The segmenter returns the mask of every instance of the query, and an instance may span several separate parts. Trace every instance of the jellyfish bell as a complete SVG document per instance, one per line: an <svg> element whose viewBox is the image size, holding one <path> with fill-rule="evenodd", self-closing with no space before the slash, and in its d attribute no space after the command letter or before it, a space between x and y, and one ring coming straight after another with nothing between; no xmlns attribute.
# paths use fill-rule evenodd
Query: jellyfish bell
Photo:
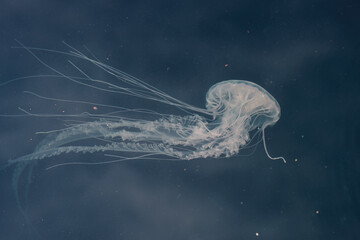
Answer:
<svg viewBox="0 0 360 240"><path fill-rule="evenodd" d="M241 80L227 80L216 84L209 89L206 96L206 107L213 115L214 120L220 115L224 121L234 120L238 118L248 118L252 130L256 128L264 128L262 127L275 124L280 118L280 106L273 96L260 86L252 82Z"/></svg>
<svg viewBox="0 0 360 240"><path fill-rule="evenodd" d="M265 134L264 130L268 126L274 125L280 118L280 106L274 97L263 88L255 83L243 80L227 80L216 84L209 89L206 95L206 109L211 113L216 124L212 131L217 133L217 135L227 135L226 145L225 156L232 155L240 149L245 147L250 142L250 133L254 131L262 131L265 151L267 155L270 159L282 159L285 163L285 159L281 157L271 157L268 152L265 141Z"/></svg>

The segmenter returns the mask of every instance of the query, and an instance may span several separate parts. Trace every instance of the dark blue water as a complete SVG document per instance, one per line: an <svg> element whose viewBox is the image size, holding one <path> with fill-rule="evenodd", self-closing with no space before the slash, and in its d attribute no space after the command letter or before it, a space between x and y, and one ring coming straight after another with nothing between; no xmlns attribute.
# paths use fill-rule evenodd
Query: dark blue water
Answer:
<svg viewBox="0 0 360 240"><path fill-rule="evenodd" d="M137 77L177 98L199 107L204 107L206 91L215 83L230 79L246 79L263 86L277 99L282 109L281 121L267 131L267 143L271 155L283 155L289 162L271 161L266 156L261 144L251 156L237 156L227 159L204 159L174 162L156 161L136 161L97 166L71 166L45 170L45 168L62 161L104 159L101 154L59 156L39 162L33 172L26 210L31 226L31 232L15 201L12 184L12 168L0 173L0 239L10 239L165 239L219 240L229 239L357 239L360 225L359 158L358 144L360 91L359 52L359 3L352 1L110 1L5 1L0 2L0 82L18 77L52 73L23 49L18 49L16 39L28 46L42 47L63 51L69 51L62 41L86 52L84 45L102 61ZM44 78L20 81L0 87L0 114L20 114L18 107L38 113L75 113L92 110L84 106L49 102L23 94L24 89L66 99L80 99L131 107L145 106L154 110L168 112L172 109L145 101L119 98L58 81ZM19 117L0 117L0 160L3 165L7 161L31 152L43 137L34 133L63 127L65 123L58 119ZM67 74L76 72L63 55L39 53L43 60ZM80 65L93 74L102 78L101 71ZM20 192L24 198L26 179L22 178Z"/></svg>

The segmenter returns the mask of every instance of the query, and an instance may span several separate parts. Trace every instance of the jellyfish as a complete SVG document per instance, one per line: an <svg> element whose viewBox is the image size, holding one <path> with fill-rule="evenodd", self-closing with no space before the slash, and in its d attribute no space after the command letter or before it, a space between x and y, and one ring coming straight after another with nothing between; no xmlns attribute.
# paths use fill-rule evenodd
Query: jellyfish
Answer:
<svg viewBox="0 0 360 240"><path fill-rule="evenodd" d="M25 116L55 118L64 117L77 120L68 122L63 128L42 133L46 135L33 152L15 159L8 160L4 167L15 166L13 181L17 201L20 205L18 190L18 180L27 168L29 180L35 163L55 156L73 153L79 153L90 154L100 152L104 153L108 160L93 162L64 162L53 165L47 169L66 165L81 164L102 164L137 159L186 160L212 158L228 158L234 156L251 145L256 137L261 135L266 155L273 160L279 159L285 161L284 157L272 157L268 152L265 141L265 128L274 125L280 118L280 105L272 95L260 86L252 82L243 80L229 80L220 82L211 87L206 94L206 108L197 107L175 98L139 79L100 61L93 54L85 54L68 45L70 52L57 52L53 50L26 47L20 43L22 47L32 55L43 65L54 73L51 77L62 78L85 88L90 88L104 94L108 93L126 95L164 104L181 110L183 115L167 114L148 109L134 109L118 106L96 103L96 105L113 109L109 112L100 114L81 113L73 115L37 114L20 109ZM44 51L61 54L91 64L107 74L113 81L104 80L93 77L70 60L68 61L81 76L69 76L49 65L38 56L34 51ZM69 103L91 104L95 103L79 100L61 99L50 96L45 96L32 92L26 92L34 96L47 101L61 101ZM134 112L143 117L129 117L128 112ZM40 77L48 77L51 75L44 75Z"/></svg>
<svg viewBox="0 0 360 240"><path fill-rule="evenodd" d="M281 159L285 161L282 157L275 158L270 156L267 150L264 137L264 131L266 127L274 124L280 119L280 108L278 103L266 90L254 83L242 80L228 80L216 84L209 89L206 96L206 109L197 108L170 97L161 92L155 92L156 96L151 96L152 100L164 102L193 113L184 116L155 114L161 116L158 120L132 119L113 115L102 115L96 120L76 124L48 134L38 145L33 153L8 161L12 164L41 160L62 154L75 153L114 152L120 155L111 155L122 160L129 160L134 158L126 158L119 154L127 152L135 153L137 159L150 158L161 155L170 159L187 160L202 158L214 158L234 156L251 142L251 131L262 131L266 155L271 159ZM104 144L86 145L75 145L79 140L95 139ZM212 122L199 114L212 116ZM142 92L140 97L148 98L148 94ZM72 162L70 163L63 163L60 165L75 164L82 164Z"/></svg>

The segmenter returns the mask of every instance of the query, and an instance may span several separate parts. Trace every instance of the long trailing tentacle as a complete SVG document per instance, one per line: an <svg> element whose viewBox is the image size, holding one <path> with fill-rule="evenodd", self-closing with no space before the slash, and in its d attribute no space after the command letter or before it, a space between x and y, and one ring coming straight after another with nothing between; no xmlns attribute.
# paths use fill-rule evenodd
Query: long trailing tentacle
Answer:
<svg viewBox="0 0 360 240"><path fill-rule="evenodd" d="M95 57L90 57L64 42L63 43L72 50L69 52L65 52L42 48L28 47L18 41L17 41L21 48L25 49L27 51L40 63L48 69L54 72L57 77L62 77L75 83L81 85L102 91L129 95L170 105L181 109L186 112L196 112L209 116L213 115L207 110L193 106L173 97L143 81L133 76L99 61ZM83 60L94 65L116 79L133 87L124 87L117 83L113 83L93 78L87 74L79 67L69 60L68 61L74 68L84 76L83 78L73 77L65 74L43 61L34 51L40 51L53 53L67 55L67 56Z"/></svg>

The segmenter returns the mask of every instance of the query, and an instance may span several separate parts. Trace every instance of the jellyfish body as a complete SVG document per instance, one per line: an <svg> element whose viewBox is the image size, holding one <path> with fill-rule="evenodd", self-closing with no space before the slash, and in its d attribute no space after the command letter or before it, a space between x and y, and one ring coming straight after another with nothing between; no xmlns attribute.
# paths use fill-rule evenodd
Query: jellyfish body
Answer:
<svg viewBox="0 0 360 240"><path fill-rule="evenodd" d="M185 105L180 107L195 112L191 115L180 116L172 115L163 115L157 120L136 119L108 116L103 116L98 120L81 123L48 134L37 147L33 153L9 161L9 163L16 163L39 160L67 153L78 153L111 152L113 157L123 160L153 158L157 156L165 156L169 159L189 160L199 158L207 158L230 157L237 154L251 142L251 133L264 130L267 126L275 124L280 119L280 108L278 103L266 90L252 82L241 80L229 80L218 83L209 89L206 96L206 109L199 109ZM96 139L100 144L86 145L78 145L77 142L88 139ZM133 153L136 157L126 157L127 152ZM201 116L200 114L211 115L212 119ZM80 164L72 162L55 165Z"/></svg>
<svg viewBox="0 0 360 240"><path fill-rule="evenodd" d="M52 77L61 78L74 84L99 91L104 94L108 93L126 95L153 101L172 106L183 111L184 115L163 114L152 110L140 109L131 109L124 107L96 103L97 106L103 106L112 110L108 113L102 114L94 114L84 113L73 115L54 115L43 113L36 114L20 109L27 117L66 118L66 127L56 130L45 132L45 136L32 153L10 160L4 165L0 169L15 166L13 177L13 185L17 205L27 220L26 212L22 205L26 205L26 197L34 165L39 161L63 154L76 153L89 153L102 152L111 159L93 162L64 162L54 165L49 168L65 165L80 164L101 164L134 159L183 160L188 160L200 158L212 158L231 157L246 149L256 136L262 135L265 151L268 157L272 159L285 159L281 157L272 158L269 154L266 147L264 133L265 128L276 123L280 117L280 107L278 103L265 89L254 83L242 80L230 80L217 83L209 89L206 95L206 108L196 107L179 100L144 82L128 74L101 62L94 57L90 57L71 47L71 51L66 53L43 49L27 47L18 43L48 69L52 71L54 75L47 75L27 77ZM34 52L38 50L53 53L58 53L93 65L108 74L110 80L106 81L92 77L68 59L68 62L82 75L77 77L67 75L49 65L38 57ZM31 92L27 93L44 100L82 104L95 104L86 101L67 99L58 99L51 96L44 96ZM24 196L25 204L21 204L19 189L19 179L27 171L27 177ZM131 118L125 114L129 112L135 112L145 117L139 118ZM14 79L4 84L16 81L22 79ZM68 119L75 119L71 123Z"/></svg>

